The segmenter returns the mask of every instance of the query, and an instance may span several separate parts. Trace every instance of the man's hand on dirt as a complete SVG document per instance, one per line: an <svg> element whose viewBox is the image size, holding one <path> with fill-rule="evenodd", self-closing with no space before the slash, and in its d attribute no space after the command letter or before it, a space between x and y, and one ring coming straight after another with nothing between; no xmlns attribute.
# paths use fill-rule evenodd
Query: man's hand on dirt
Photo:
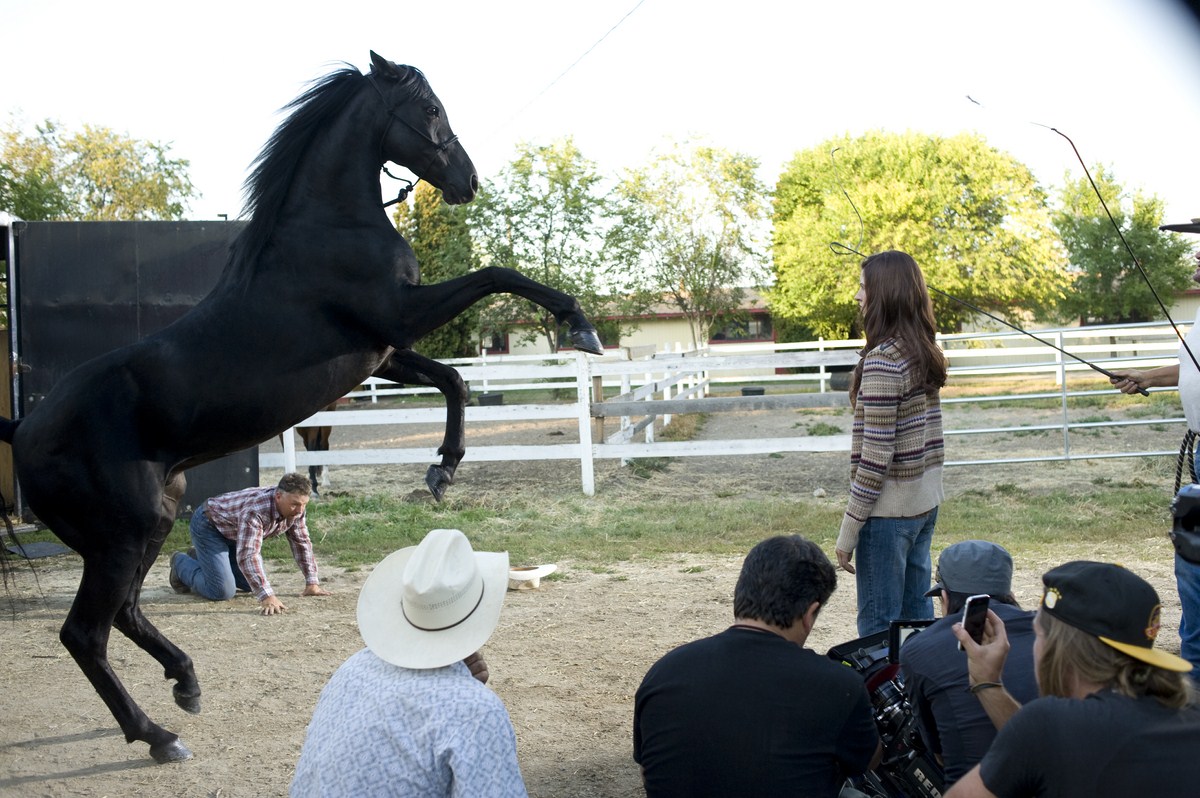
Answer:
<svg viewBox="0 0 1200 798"><path fill-rule="evenodd" d="M487 664L482 655L478 650L464 659L463 661L469 669L472 676L482 683L486 684L490 675Z"/></svg>
<svg viewBox="0 0 1200 798"><path fill-rule="evenodd" d="M274 595L269 595L260 600L261 614L266 615L282 614L288 608Z"/></svg>
<svg viewBox="0 0 1200 798"><path fill-rule="evenodd" d="M326 596L331 595L329 591L325 590L320 584L307 584L302 592L301 596Z"/></svg>

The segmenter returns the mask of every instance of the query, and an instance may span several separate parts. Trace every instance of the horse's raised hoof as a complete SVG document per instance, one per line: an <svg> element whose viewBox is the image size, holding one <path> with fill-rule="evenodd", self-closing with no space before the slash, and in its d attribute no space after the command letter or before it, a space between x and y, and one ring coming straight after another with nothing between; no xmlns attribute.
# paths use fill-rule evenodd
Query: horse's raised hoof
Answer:
<svg viewBox="0 0 1200 798"><path fill-rule="evenodd" d="M175 702L182 709L191 714L199 714L201 710L200 699L200 693L188 694L182 691L177 683L172 689Z"/></svg>
<svg viewBox="0 0 1200 798"><path fill-rule="evenodd" d="M447 487L452 483L452 479L446 469L439 465L432 465L428 468L425 480L426 484L436 501L441 502Z"/></svg>
<svg viewBox="0 0 1200 798"><path fill-rule="evenodd" d="M186 761L193 758L193 753L176 738L170 742L151 746L150 753L157 764L164 764Z"/></svg>
<svg viewBox="0 0 1200 798"><path fill-rule="evenodd" d="M573 329L570 334L574 348L593 354L600 355L604 354L603 347L595 329Z"/></svg>

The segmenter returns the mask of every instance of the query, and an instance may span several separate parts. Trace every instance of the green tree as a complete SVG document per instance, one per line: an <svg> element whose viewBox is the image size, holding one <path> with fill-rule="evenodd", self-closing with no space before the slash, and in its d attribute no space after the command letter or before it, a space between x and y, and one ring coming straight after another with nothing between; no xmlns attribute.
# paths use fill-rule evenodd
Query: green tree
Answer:
<svg viewBox="0 0 1200 798"><path fill-rule="evenodd" d="M647 167L630 171L619 189L625 200L624 217L636 248L642 250L651 289L673 302L688 321L694 345L706 344L718 319L736 318L747 287L760 287L769 275L765 250L768 191L756 177L757 159L697 142L684 142L656 155Z"/></svg>
<svg viewBox="0 0 1200 798"><path fill-rule="evenodd" d="M1157 230L1163 222L1164 205L1160 199L1137 192L1131 195L1123 189L1110 170L1098 164L1091 171L1105 203L1141 265L1145 279L1131 258L1086 177L1066 181L1060 193L1060 208L1053 214L1053 221L1069 257L1074 280L1073 288L1059 305L1064 317L1078 318L1082 324L1103 324L1141 322L1161 318L1162 313L1153 292L1167 305L1181 292L1190 286L1193 269L1189 259L1190 245L1179 236Z"/></svg>
<svg viewBox="0 0 1200 798"><path fill-rule="evenodd" d="M477 258L473 250L467 219L467 206L451 206L444 203L439 190L424 182L418 182L408 201L398 205L393 217L397 228L413 248L421 271L421 283L428 284L441 282L469 273L477 267ZM435 359L469 357L478 354L479 334L479 308L473 306L420 340L415 347L416 351Z"/></svg>
<svg viewBox="0 0 1200 798"><path fill-rule="evenodd" d="M520 144L515 159L503 168L495 180L486 181L472 208L471 223L485 265L512 268L539 282L576 297L587 315L602 329L625 329L649 303L633 277L636 254L615 214L614 204L592 162L584 157L570 137L548 145ZM559 324L547 310L523 299L499 295L481 314L484 332L512 331L517 324L531 322L520 340L544 339L552 351L559 350Z"/></svg>
<svg viewBox="0 0 1200 798"><path fill-rule="evenodd" d="M774 216L774 259L776 282L770 297L773 316L803 323L822 336L845 337L856 331L858 308L853 298L859 286L858 256L847 258L831 251L830 242L841 242L865 254L888 249L906 250L920 263L928 285L997 314L1027 313L1036 318L1049 318L1070 285L1060 244L1050 222L1045 195L1027 167L970 133L944 138L915 133L897 134L871 132L859 138L839 137L797 154L785 168L777 185ZM940 330L957 331L975 312L935 292L931 292ZM862 228L847 195L861 214Z"/></svg>
<svg viewBox="0 0 1200 798"><path fill-rule="evenodd" d="M28 137L12 123L2 134L3 153L0 162L0 209L26 220L73 220L96 221L165 219L182 219L188 200L197 196L187 174L188 160L169 158L170 145L134 139L105 127L85 125L81 131L70 135L49 120L36 127L36 134Z"/></svg>

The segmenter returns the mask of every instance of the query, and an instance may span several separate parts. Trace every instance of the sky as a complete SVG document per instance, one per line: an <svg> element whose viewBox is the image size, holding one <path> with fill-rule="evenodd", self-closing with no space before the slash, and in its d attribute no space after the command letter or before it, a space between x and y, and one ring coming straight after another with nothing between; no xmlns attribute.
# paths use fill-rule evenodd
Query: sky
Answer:
<svg viewBox="0 0 1200 798"><path fill-rule="evenodd" d="M645 164L654 149L691 136L759 159L762 179L772 187L792 155L838 136L878 130L944 135L972 132L1026 164L1048 190L1083 174L1069 143L1041 125L1054 126L1072 139L1090 168L1102 162L1124 186L1163 198L1169 223L1200 216L1200 26L1181 0L1019 0L1000 5L967 0L811 2L807 0L478 0L313 2L309 0L186 3L0 0L0 125L26 128L49 117L71 132L88 124L171 145L170 156L190 161L189 174L197 192L186 219L238 218L242 211L242 185L257 153L283 118L279 110L315 80L345 63L367 72L370 51L424 71L483 179L494 178L523 141L544 145L568 135L606 176Z"/></svg>

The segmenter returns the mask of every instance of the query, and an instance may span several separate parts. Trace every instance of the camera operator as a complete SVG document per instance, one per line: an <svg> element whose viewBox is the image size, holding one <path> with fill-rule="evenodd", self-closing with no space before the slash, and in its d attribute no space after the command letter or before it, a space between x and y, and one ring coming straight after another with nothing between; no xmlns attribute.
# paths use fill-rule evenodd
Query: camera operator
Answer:
<svg viewBox="0 0 1200 798"><path fill-rule="evenodd" d="M992 796L1193 796L1200 781L1200 712L1187 674L1193 666L1181 657L1152 647L1160 627L1161 604L1152 585L1119 565L1075 560L1044 574L1044 593L1034 624L1037 640L1032 657L1042 696L1020 708L1002 688L984 692L999 724L1010 714L983 760L954 785L945 798L988 798ZM989 611L982 644L977 644L956 624L955 633L967 652L973 681L997 680L1008 649L1003 621Z"/></svg>
<svg viewBox="0 0 1200 798"><path fill-rule="evenodd" d="M1038 696L1032 661L1034 613L1021 610L1011 592L1013 565L1011 556L1002 546L982 540L969 540L950 545L939 556L935 584L926 595L941 597L944 617L909 639L899 651L903 681L927 749L937 756L944 769L945 784L949 787L981 759L996 736L996 728L982 707L976 693L989 689L991 682L973 684L969 681L967 658L958 647L953 628L969 595L989 595L989 604L1006 625L1009 642L1016 653L1004 668L1003 680L1017 701L1030 701Z"/></svg>
<svg viewBox="0 0 1200 798"><path fill-rule="evenodd" d="M817 545L797 535L773 537L756 545L747 555L734 591L734 624L722 633L677 647L650 668L636 694L633 724L634 759L641 765L647 798L731 798L767 796L836 797L846 776L859 775L878 763L881 750L866 686L859 674L803 646L836 585L835 567Z"/></svg>

